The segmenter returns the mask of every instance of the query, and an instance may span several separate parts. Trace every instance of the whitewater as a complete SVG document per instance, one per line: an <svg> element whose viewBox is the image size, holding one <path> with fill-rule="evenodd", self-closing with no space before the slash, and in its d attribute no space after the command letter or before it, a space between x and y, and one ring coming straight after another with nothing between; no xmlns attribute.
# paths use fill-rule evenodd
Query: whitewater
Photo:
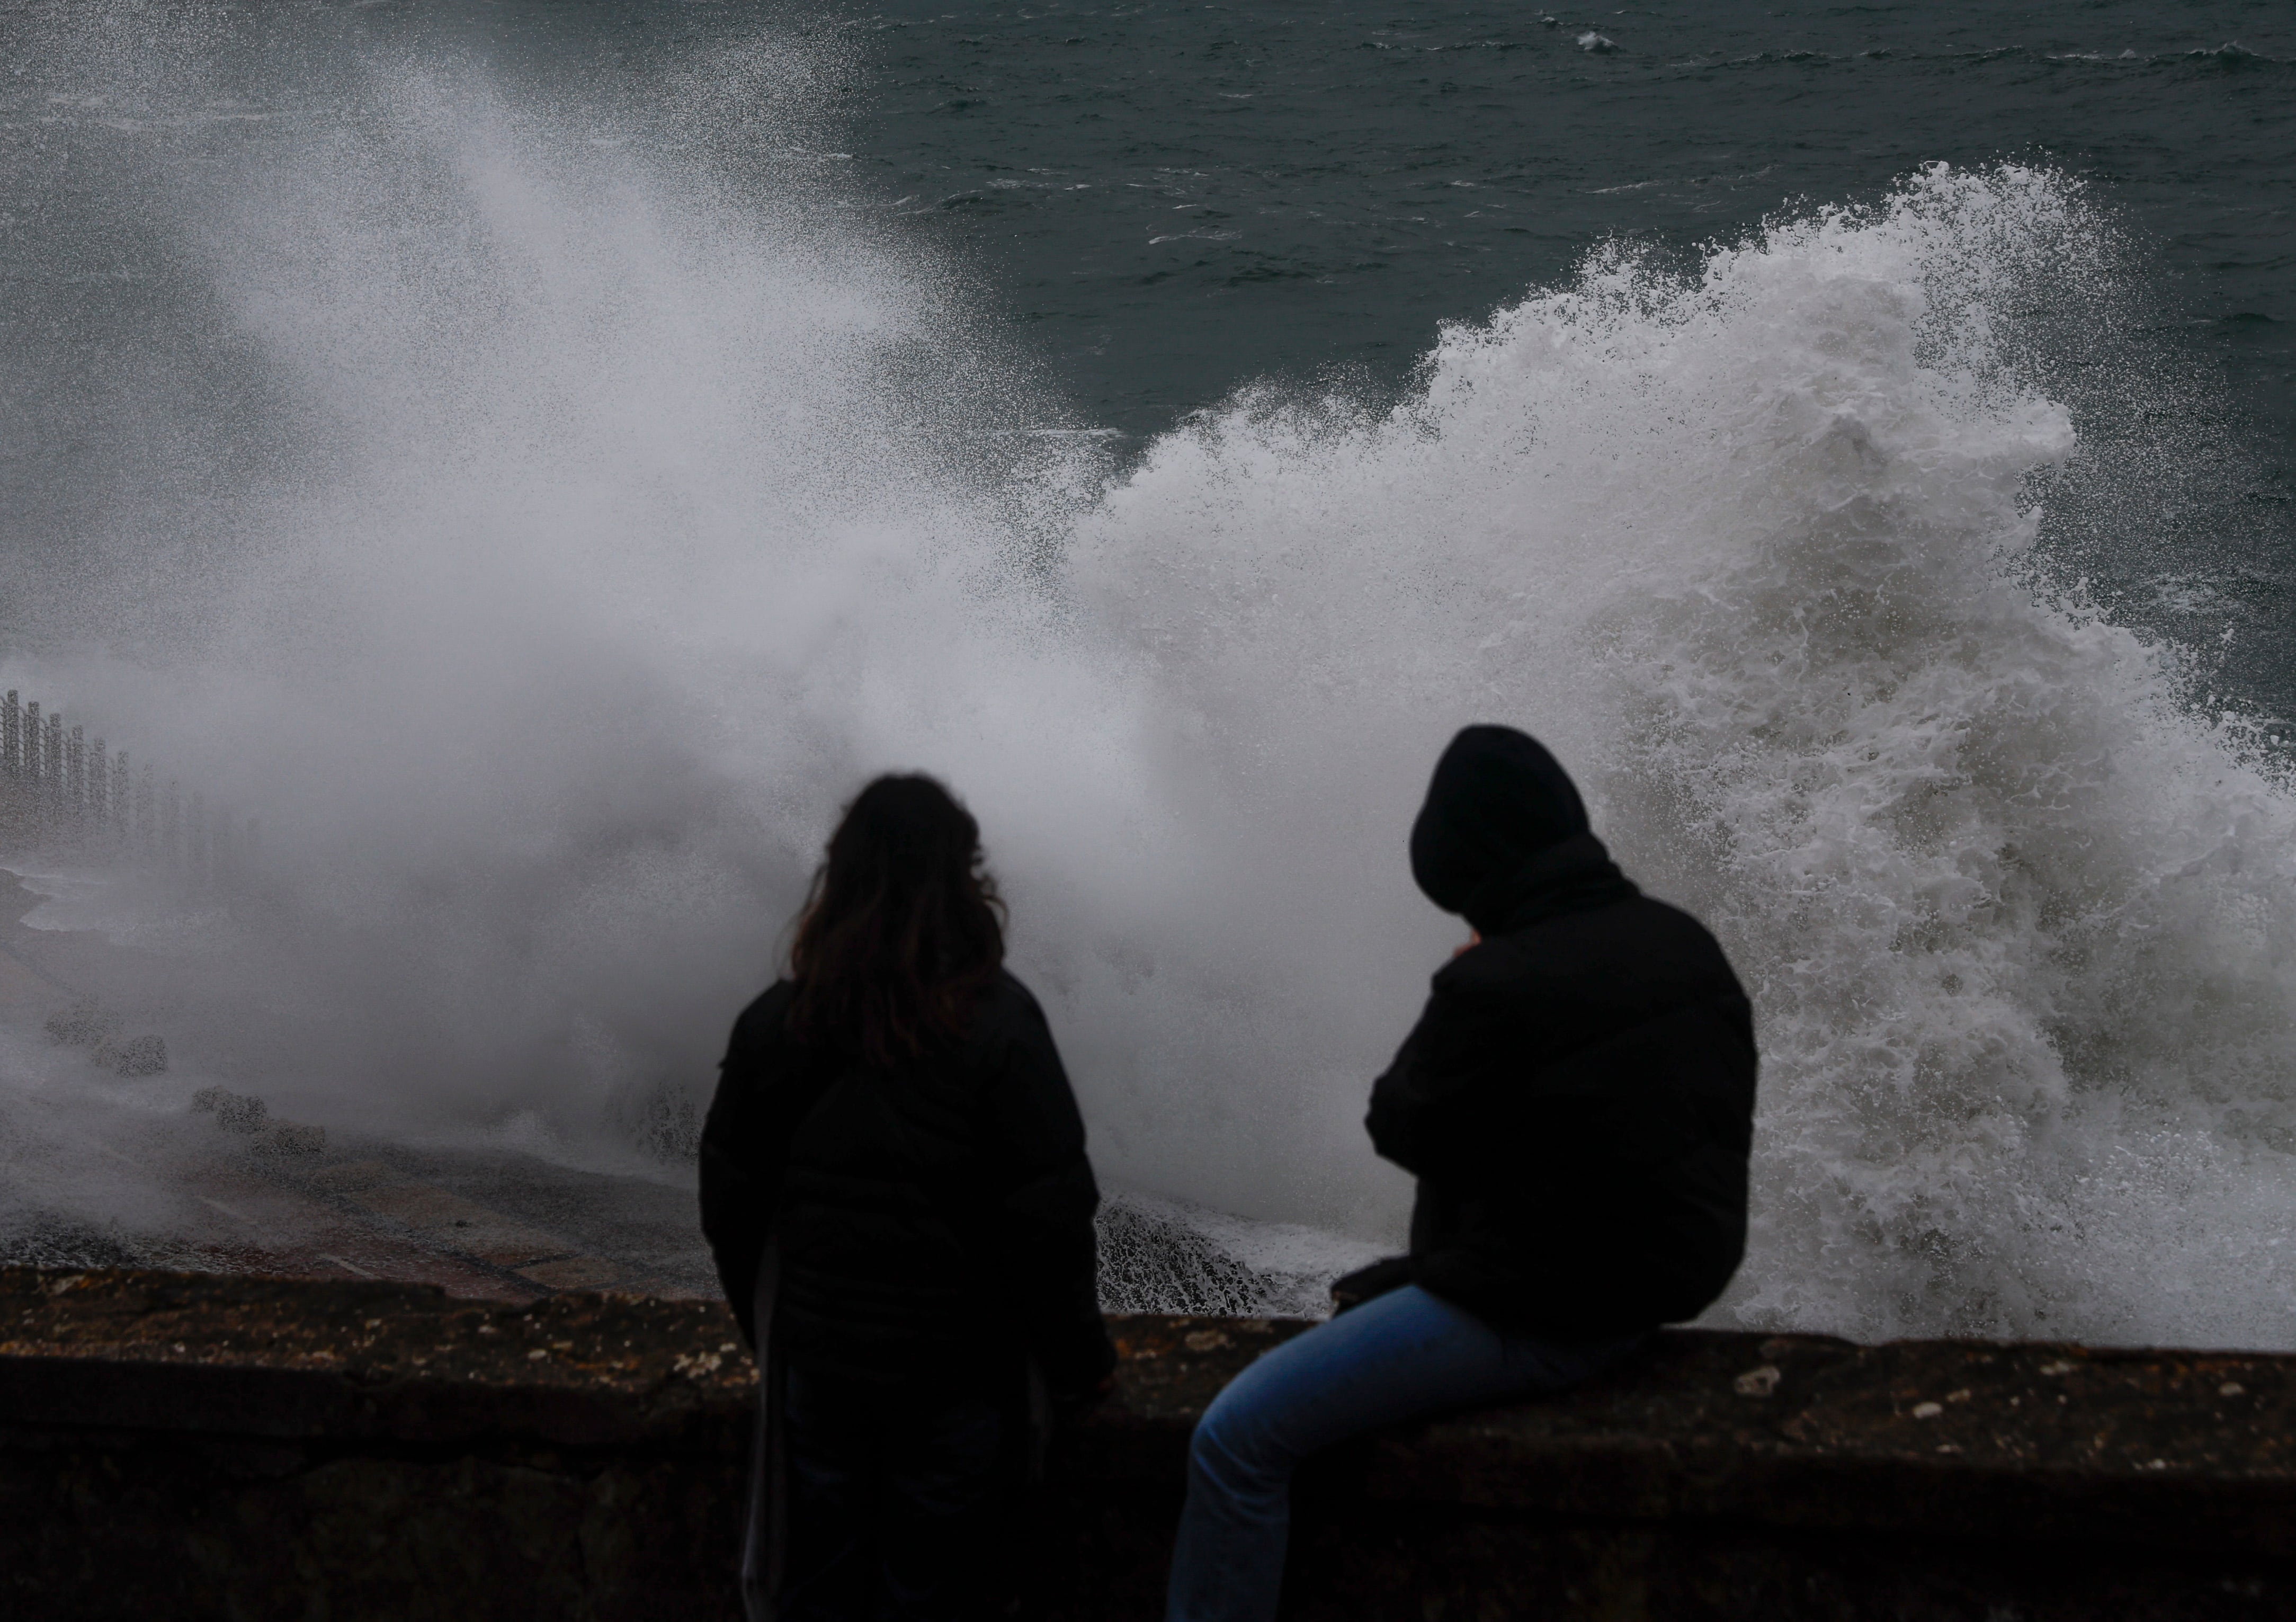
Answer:
<svg viewBox="0 0 2296 1622"><path fill-rule="evenodd" d="M1277 819L1296 829L1342 788L1332 762L1367 775L1470 715L1518 720L1552 740L1587 784L1597 825L1645 886L1712 921L1753 993L1764 1057L1751 1258L1713 1322L1885 1336L1956 1332L2182 1343L2287 1344L2292 806L2255 717L2195 710L2192 661L2113 625L2030 557L2043 517L2036 477L2077 453L2069 413L2028 388L1992 334L2046 275L2081 284L2108 227L2060 176L2012 168L1962 175L1937 168L1872 210L1814 210L1676 277L1617 254L1477 328L1455 328L1428 363L1422 393L1383 422L1341 432L1241 410L1168 441L1080 528L1075 578L1180 708L1223 740L1249 736L1253 776L1301 798ZM1362 823L1321 835L1391 864L1400 807L1384 796Z"/></svg>
<svg viewBox="0 0 2296 1622"><path fill-rule="evenodd" d="M231 449L195 492L125 479L40 577L74 634L0 660L0 684L69 695L118 735L165 738L266 815L269 899L168 938L232 964L237 991L186 1024L193 1069L262 1079L284 1110L369 1129L597 1157L686 1144L725 1025L760 984L840 799L878 769L939 773L978 813L1013 913L1013 966L1047 1004L1111 1185L1276 1227L1221 1229L1231 1251L1275 1244L1293 1273L1399 1238L1410 1186L1364 1143L1365 1097L1461 930L1412 890L1404 836L1437 750L1466 721L1522 725L1566 760L1626 871L1713 924L1753 995L1763 1056L1751 1255L1711 1323L1883 1337L1947 1332L2295 1348L2296 810L2265 718L2206 700L2207 655L2114 620L2051 552L2053 493L2097 450L2032 339L2033 309L2108 299L2122 262L2108 206L2046 168L1921 169L1876 204L1788 209L1751 237L1669 256L1615 244L1487 321L1449 326L1399 403L1261 386L1171 429L1128 463L1045 426L1037 388L971 315L963 278L839 220L832 172L762 205L692 146L599 140L472 81L403 67L367 83L369 119L196 176L160 140L119 194L169 236L168 308L218 340L208 382L244 391L228 416L172 384L141 397L156 438ZM20 1167L48 1150L20 1107L0 1147ZM62 365L18 328L9 367ZM20 1057L18 1093L55 1085Z"/></svg>

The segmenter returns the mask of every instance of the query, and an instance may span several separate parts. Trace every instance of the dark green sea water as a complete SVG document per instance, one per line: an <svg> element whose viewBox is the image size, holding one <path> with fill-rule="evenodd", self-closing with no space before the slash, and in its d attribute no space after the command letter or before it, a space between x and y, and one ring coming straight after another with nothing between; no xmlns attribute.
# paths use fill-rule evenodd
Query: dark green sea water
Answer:
<svg viewBox="0 0 2296 1622"><path fill-rule="evenodd" d="M1087 419L1148 433L1248 378L1364 365L1390 375L1411 365L1445 319L1474 318L1570 269L1596 240L1620 235L1684 244L1742 233L1775 211L1869 199L1923 163L2027 159L2090 178L2152 249L2163 320L2223 360L2237 390L2285 437L2296 407L2296 11L2273 4L1804 4L1689 3L1600 11L1345 0L1324 4L1068 4L888 7L861 25L852 145L860 174L986 266L1002 313L1054 362Z"/></svg>

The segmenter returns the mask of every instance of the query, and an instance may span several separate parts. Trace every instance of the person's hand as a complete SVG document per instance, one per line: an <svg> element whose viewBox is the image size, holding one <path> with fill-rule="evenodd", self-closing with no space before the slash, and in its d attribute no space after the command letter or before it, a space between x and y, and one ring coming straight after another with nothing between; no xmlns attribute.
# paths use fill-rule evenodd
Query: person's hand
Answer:
<svg viewBox="0 0 2296 1622"><path fill-rule="evenodd" d="M1472 930L1469 939L1454 949L1451 954L1453 960L1482 943L1479 930Z"/></svg>

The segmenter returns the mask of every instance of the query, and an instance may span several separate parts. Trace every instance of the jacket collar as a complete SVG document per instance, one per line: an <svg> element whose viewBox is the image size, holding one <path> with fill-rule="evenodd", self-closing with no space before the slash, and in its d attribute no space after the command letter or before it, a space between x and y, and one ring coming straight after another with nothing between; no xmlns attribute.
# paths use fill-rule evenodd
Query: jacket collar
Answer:
<svg viewBox="0 0 2296 1622"><path fill-rule="evenodd" d="M1640 895L1638 888L1620 872L1600 840L1590 832L1578 834L1540 850L1508 873L1485 881L1472 893L1461 911L1479 932L1486 937L1511 933L1553 916L1609 905Z"/></svg>

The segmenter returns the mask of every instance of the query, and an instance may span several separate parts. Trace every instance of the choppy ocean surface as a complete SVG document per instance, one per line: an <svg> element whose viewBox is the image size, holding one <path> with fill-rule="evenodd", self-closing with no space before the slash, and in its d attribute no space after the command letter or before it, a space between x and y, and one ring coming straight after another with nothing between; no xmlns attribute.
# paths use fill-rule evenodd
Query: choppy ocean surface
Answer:
<svg viewBox="0 0 2296 1622"><path fill-rule="evenodd" d="M19 70L0 86L0 677L192 761L276 828L267 907L195 925L272 1011L181 1033L186 1073L262 1074L304 1115L380 1130L613 1144L706 1085L717 1034L760 977L837 800L864 772L898 762L945 772L980 813L1016 913L1016 963L1051 1006L1109 1178L1156 1199L1286 1225L1271 1273L1311 1279L1315 1233L1390 1239L1408 1189L1362 1144L1361 1102L1455 932L1409 889L1401 833L1441 738L1465 719L1513 719L1555 742L1631 872L1714 921L1756 995L1766 1056L1754 1252L1716 1321L1880 1334L1955 1331L2296 1346L2296 797L2290 776L2296 25L2279 5L1664 6L1602 12L1343 4L784 11L727 6L23 7L3 19ZM0 1148L48 1207L117 1194L52 1169L86 1115L23 1061Z"/></svg>

